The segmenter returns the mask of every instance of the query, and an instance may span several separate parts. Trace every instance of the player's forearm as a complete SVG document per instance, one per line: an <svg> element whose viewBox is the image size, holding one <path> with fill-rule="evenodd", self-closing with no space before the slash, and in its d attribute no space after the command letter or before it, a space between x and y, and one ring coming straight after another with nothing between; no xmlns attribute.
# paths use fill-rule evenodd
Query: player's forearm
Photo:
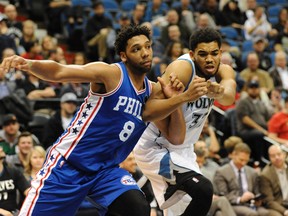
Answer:
<svg viewBox="0 0 288 216"><path fill-rule="evenodd" d="M167 128L167 133L165 136L167 140L171 143L175 145L179 145L183 143L185 139L186 131L186 125L185 121L181 108L178 108L177 110L173 112L170 116L169 124Z"/></svg>
<svg viewBox="0 0 288 216"><path fill-rule="evenodd" d="M31 60L27 60L28 64L28 69L27 67L28 72L34 75L43 80L52 81L57 81L61 80L61 70L62 66L58 63L54 61L46 60L37 61Z"/></svg>
<svg viewBox="0 0 288 216"><path fill-rule="evenodd" d="M233 79L233 81L231 81L227 84L225 86L224 92L222 97L216 100L222 105L227 106L231 105L235 102L236 90L236 83Z"/></svg>
<svg viewBox="0 0 288 216"><path fill-rule="evenodd" d="M143 121L157 121L161 120L165 118L173 112L181 105L185 102L186 102L187 98L183 95L185 94L180 94L180 95L167 99L154 99L148 100L146 104L145 105L144 110L142 114L142 117Z"/></svg>

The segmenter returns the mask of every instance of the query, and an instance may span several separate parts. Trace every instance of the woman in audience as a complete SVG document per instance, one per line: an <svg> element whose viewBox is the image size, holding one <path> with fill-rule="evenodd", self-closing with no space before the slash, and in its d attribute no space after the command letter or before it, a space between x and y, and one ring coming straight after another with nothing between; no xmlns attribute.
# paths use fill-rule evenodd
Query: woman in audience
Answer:
<svg viewBox="0 0 288 216"><path fill-rule="evenodd" d="M27 162L24 166L24 174L26 178L29 182L37 177L36 176L36 175L41 168L45 159L46 152L42 146L34 146L29 153Z"/></svg>

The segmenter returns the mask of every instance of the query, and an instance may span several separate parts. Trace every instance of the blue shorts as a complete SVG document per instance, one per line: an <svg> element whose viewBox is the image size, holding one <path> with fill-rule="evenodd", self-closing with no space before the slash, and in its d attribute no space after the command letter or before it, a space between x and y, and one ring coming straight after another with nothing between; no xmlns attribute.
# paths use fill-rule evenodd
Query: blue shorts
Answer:
<svg viewBox="0 0 288 216"><path fill-rule="evenodd" d="M132 176L125 170L118 167L104 169L92 174L88 174L82 171L78 170L66 161L66 159L55 150L52 151L53 157L47 158L41 170L37 174L37 178L32 181L30 190L21 208L19 216L49 216L53 215L70 216L74 215L82 202L87 195L99 211L100 215L105 215L109 205L118 197L123 193L129 190L140 190Z"/></svg>

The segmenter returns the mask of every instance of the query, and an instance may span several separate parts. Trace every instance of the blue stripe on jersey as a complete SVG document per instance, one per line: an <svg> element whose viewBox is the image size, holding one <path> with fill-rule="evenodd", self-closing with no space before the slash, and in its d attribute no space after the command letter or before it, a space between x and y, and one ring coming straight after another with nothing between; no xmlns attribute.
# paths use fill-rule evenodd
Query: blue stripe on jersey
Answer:
<svg viewBox="0 0 288 216"><path fill-rule="evenodd" d="M97 171L100 169L110 167L117 165L125 159L132 150L145 129L146 125L142 120L141 114L144 105L151 92L151 85L147 78L145 78L145 90L137 91L130 79L124 63L121 62L116 64L121 70L121 80L117 88L112 92L105 94L98 94L90 92L74 117L71 124L54 145L53 148L56 148L71 164L80 169L89 172Z"/></svg>

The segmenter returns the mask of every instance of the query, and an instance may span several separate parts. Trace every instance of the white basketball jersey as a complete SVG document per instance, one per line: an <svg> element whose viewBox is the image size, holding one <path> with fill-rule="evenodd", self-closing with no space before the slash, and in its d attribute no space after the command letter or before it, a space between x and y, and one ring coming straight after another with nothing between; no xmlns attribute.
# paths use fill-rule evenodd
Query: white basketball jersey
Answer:
<svg viewBox="0 0 288 216"><path fill-rule="evenodd" d="M184 143L180 145L173 145L164 137L154 123L150 123L141 137L134 149L135 158L138 165L144 174L148 177L152 184L153 190L159 205L163 209L164 209L172 205L184 196L184 192L175 193L175 195L167 200L166 201L164 195L168 187L167 183L171 184L175 184L175 177L174 172L183 173L192 170L198 173L201 173L198 165L196 161L196 155L194 152L194 143L198 140L206 120L213 106L214 99L209 98L205 95L195 101L186 103L182 105L182 109L186 124L186 135ZM191 71L192 69L190 84L195 75L195 66L188 53L178 58L180 60L188 60L191 64ZM216 81L213 76L210 81Z"/></svg>

